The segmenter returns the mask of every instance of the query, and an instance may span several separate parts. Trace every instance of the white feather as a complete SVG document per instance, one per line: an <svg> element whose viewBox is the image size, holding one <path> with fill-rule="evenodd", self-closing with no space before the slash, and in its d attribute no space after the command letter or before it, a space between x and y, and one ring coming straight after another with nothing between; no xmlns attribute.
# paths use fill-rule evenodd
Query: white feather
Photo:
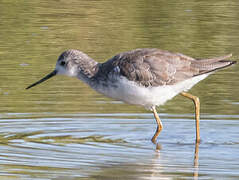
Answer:
<svg viewBox="0 0 239 180"><path fill-rule="evenodd" d="M115 82L111 84L109 82L111 81L108 81L108 86L104 86L104 85L100 83L99 82L97 86L92 86L96 91L101 93L109 97L126 102L126 103L138 105L143 106L147 109L151 109L152 107L162 105L167 101L171 99L178 94L183 91L187 91L200 81L207 77L210 74L205 74L197 76L196 76L178 83L174 85L167 85L155 87L146 87L140 86L136 83L132 81L127 80L125 77L118 77L116 82Z"/></svg>

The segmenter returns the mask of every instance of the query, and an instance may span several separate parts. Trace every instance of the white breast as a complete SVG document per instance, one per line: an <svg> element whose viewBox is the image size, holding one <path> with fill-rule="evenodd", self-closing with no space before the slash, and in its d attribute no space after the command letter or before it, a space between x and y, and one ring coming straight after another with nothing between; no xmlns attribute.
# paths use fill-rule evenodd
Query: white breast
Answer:
<svg viewBox="0 0 239 180"><path fill-rule="evenodd" d="M171 99L178 94L183 91L187 91L200 81L207 77L210 74L204 74L202 75L196 76L192 78L178 83L174 85L169 85L154 87L147 87L140 86L134 82L128 80L124 77L119 77L116 79L118 80L113 83L109 81L108 82L108 86L104 86L103 84L99 83L97 86L93 87L95 90L109 97L126 102L126 103L144 106L146 109L150 109L154 106L158 106L164 104L166 101Z"/></svg>

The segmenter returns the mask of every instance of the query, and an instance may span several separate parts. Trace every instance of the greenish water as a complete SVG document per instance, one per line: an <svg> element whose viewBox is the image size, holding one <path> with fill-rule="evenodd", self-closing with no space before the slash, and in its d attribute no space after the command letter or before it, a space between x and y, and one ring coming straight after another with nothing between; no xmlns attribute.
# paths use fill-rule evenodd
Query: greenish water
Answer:
<svg viewBox="0 0 239 180"><path fill-rule="evenodd" d="M201 132L202 142L197 148L194 144L195 133L192 102L179 96L158 108L165 128L159 138L158 150L150 141L156 127L152 114L140 107L125 104L105 97L95 92L77 79L68 77L58 76L36 87L26 91L26 87L53 70L57 58L62 51L73 48L81 50L99 62L103 62L117 53L137 48L148 47L157 47L199 58L213 57L233 53L232 60L237 60L239 53L239 27L238 18L239 6L237 0L227 1L218 0L204 1L162 1L143 0L123 1L80 1L76 0L32 1L0 0L0 179L34 179L38 180L47 179L147 179L239 179L239 157L239 98L238 94L239 84L238 65L215 73L194 87L190 92L200 97L201 103ZM198 159L194 161L196 148L198 151Z"/></svg>

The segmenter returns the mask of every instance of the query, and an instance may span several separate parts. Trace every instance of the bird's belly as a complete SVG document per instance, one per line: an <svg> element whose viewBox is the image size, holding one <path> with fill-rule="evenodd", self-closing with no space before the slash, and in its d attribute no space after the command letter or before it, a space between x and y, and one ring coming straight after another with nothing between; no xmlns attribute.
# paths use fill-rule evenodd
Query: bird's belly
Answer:
<svg viewBox="0 0 239 180"><path fill-rule="evenodd" d="M117 81L104 83L108 85L106 86L100 83L99 84L98 86L94 88L97 91L109 97L126 102L126 103L138 105L143 106L148 109L150 109L154 106L157 106L162 105L167 101L171 99L178 94L183 91L186 91L190 89L190 88L201 80L207 77L208 73L203 75L197 76L187 80L178 83L174 85L168 85L153 87L147 87L141 86L136 83L132 81L130 81L123 77L119 78Z"/></svg>

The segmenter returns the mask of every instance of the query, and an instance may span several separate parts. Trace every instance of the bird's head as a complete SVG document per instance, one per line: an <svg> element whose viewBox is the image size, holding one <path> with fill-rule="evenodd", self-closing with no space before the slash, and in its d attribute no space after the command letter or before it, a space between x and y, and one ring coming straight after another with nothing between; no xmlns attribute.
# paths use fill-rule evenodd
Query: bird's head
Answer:
<svg viewBox="0 0 239 180"><path fill-rule="evenodd" d="M88 63L87 62L87 60L90 59L86 54L78 50L68 50L64 52L59 56L59 57L56 64L55 71L57 71L57 74L60 74L69 76L73 77L79 75L77 74L81 71L81 67L84 62Z"/></svg>
<svg viewBox="0 0 239 180"><path fill-rule="evenodd" d="M57 61L54 71L53 71L40 80L27 87L26 89L28 89L41 83L54 76L59 74L61 75L65 75L73 77L78 76L79 76L82 74L87 76L92 67L93 66L97 63L89 57L89 56L82 52L78 50L67 50L60 55Z"/></svg>

